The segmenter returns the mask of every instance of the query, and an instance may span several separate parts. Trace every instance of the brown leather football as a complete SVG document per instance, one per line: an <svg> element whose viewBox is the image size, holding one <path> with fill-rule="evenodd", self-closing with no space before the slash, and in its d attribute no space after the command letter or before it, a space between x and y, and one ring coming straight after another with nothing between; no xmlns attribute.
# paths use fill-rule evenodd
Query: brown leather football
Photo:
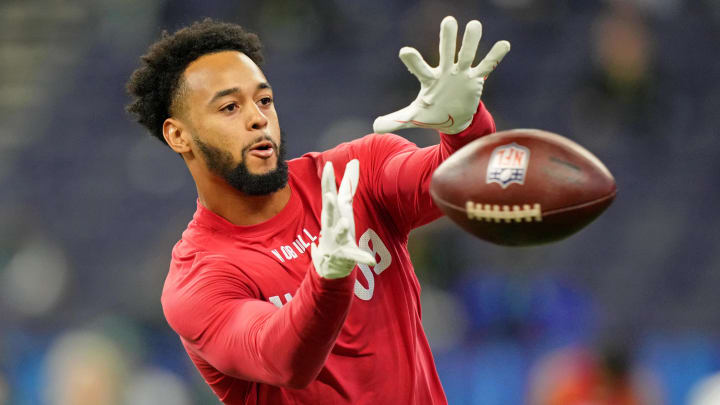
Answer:
<svg viewBox="0 0 720 405"><path fill-rule="evenodd" d="M485 136L470 143L453 154L438 167L433 175L430 192L435 204L452 220L464 229L479 238L501 245L521 246L548 243L563 239L577 232L595 219L612 203L617 191L613 176L600 160L580 145L560 135L536 129L515 129Z"/></svg>

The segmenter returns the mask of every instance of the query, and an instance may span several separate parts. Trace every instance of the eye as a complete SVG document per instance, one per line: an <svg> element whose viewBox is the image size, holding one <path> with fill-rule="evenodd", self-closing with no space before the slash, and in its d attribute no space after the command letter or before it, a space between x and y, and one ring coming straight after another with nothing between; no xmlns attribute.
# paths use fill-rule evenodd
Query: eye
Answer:
<svg viewBox="0 0 720 405"><path fill-rule="evenodd" d="M269 106L273 101L271 97L264 97L260 99L259 102L262 106Z"/></svg>
<svg viewBox="0 0 720 405"><path fill-rule="evenodd" d="M231 103L221 108L221 111L227 112L231 112L235 111L238 107L239 106L235 103Z"/></svg>

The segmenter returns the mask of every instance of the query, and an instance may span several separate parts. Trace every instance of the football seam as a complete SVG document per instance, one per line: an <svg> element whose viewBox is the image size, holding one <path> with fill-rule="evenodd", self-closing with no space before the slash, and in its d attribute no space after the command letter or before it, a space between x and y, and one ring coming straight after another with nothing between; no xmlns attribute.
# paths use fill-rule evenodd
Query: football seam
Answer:
<svg viewBox="0 0 720 405"><path fill-rule="evenodd" d="M614 192L600 198L583 203L578 204L570 206L542 212L542 216L544 217L561 213L575 209L581 208L599 203L604 201L615 197L617 193L617 190L612 191ZM431 189L430 191L431 197L435 200L440 201L448 207L453 209L457 211L467 213L466 209L464 207L460 207L445 200L445 199L438 197ZM500 205L498 204L490 204L493 205Z"/></svg>
<svg viewBox="0 0 720 405"><path fill-rule="evenodd" d="M551 215L556 214L575 209L582 208L596 204L615 197L617 193L617 190L614 190L613 192L607 195L597 199L591 201L570 206L547 211L544 215Z"/></svg>

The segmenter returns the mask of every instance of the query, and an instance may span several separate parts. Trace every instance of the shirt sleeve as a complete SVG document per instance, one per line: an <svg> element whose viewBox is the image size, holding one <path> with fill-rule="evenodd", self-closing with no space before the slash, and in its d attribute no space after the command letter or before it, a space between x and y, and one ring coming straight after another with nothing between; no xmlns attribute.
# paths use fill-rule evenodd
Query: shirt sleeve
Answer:
<svg viewBox="0 0 720 405"><path fill-rule="evenodd" d="M383 135L377 137L377 142L373 147L373 155L381 158L376 161L380 166L373 171L374 193L401 230L407 232L416 227L426 224L442 215L430 197L429 188L433 172L446 158L466 144L482 136L495 132L494 120L481 101L470 126L460 133L451 135L440 133L440 143L426 148L421 148L399 136Z"/></svg>
<svg viewBox="0 0 720 405"><path fill-rule="evenodd" d="M355 279L354 273L346 278L330 280L321 278L313 269L309 269L292 300L279 308L268 302L253 298L252 282L231 264L220 262L202 262L193 266L194 276L186 278L184 285L169 296L163 295L163 310L170 326L182 337L188 348L222 373L245 380L293 388L303 388L313 381L321 370L335 342L349 310Z"/></svg>

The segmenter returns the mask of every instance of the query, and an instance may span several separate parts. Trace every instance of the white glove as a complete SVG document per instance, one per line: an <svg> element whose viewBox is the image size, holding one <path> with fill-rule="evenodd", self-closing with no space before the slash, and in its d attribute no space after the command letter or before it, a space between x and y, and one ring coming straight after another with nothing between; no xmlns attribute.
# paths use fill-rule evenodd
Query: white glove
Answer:
<svg viewBox="0 0 720 405"><path fill-rule="evenodd" d="M425 128L433 128L448 134L457 134L469 126L477 109L486 77L493 71L510 49L510 43L506 41L498 41L482 61L475 67L471 67L482 33L482 24L476 20L470 21L466 28L456 64L455 57L457 30L457 21L450 15L443 19L440 30L439 65L434 68L430 67L415 48L404 47L399 51L399 56L411 73L417 77L421 84L421 89L416 99L408 106L396 112L376 118L373 125L374 132L379 133L392 132L399 129L416 127Z"/></svg>
<svg viewBox="0 0 720 405"><path fill-rule="evenodd" d="M347 163L344 175L338 191L336 187L333 166L331 162L327 162L323 170L321 183L322 193L321 232L318 245L312 244L311 255L316 272L323 278L332 279L345 277L350 274L355 265L359 263L375 266L376 262L372 254L359 248L355 240L355 229L352 203L359 179L359 161L355 159Z"/></svg>

